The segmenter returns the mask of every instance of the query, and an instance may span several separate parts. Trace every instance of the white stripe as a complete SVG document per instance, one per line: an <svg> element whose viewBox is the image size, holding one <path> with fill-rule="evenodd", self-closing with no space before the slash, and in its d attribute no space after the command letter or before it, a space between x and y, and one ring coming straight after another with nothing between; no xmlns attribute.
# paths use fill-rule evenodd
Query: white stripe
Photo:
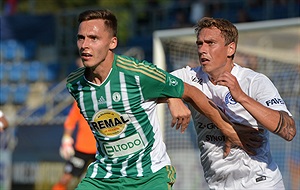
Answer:
<svg viewBox="0 0 300 190"><path fill-rule="evenodd" d="M107 172L108 171L104 177L104 178L108 178L112 176L111 169L112 169L111 164L107 164L106 167Z"/></svg>
<svg viewBox="0 0 300 190"><path fill-rule="evenodd" d="M112 109L112 103L111 94L110 81L107 81L109 82L105 85L105 89L106 101L107 107L108 109Z"/></svg>
<svg viewBox="0 0 300 190"><path fill-rule="evenodd" d="M95 178L97 174L98 168L98 164L94 164L93 171L91 177L91 178Z"/></svg>
<svg viewBox="0 0 300 190"><path fill-rule="evenodd" d="M95 88L92 86L90 87L92 102L93 100L93 105L94 113L97 113L98 109L99 111L98 107L98 103L97 99L96 92Z"/></svg>
<svg viewBox="0 0 300 190"><path fill-rule="evenodd" d="M141 151L139 157L137 161L137 165L136 163L137 167L138 174L137 175L138 177L143 176L142 161L141 161L144 155L144 153L145 149Z"/></svg>
<svg viewBox="0 0 300 190"><path fill-rule="evenodd" d="M144 98L142 92L140 83L140 79L139 76L135 76L136 83L138 87L140 94L141 98L141 102L145 101L144 100ZM148 144L147 138L146 137L144 133L143 132L142 128L141 128L137 131L139 132L142 139L145 144L146 147ZM135 126L136 130L138 126ZM143 108L144 110L146 109L144 108Z"/></svg>
<svg viewBox="0 0 300 190"><path fill-rule="evenodd" d="M122 91L121 93L123 105L125 109L125 110L129 110L130 113L132 113L131 108L130 110L129 100L127 92L126 83L124 75L124 73L120 72L120 79L121 89L126 89L126 92ZM135 119L134 115L131 115L130 117L134 126L136 130L140 135L142 139L145 144L146 147L148 143L148 142L146 137L136 118ZM140 159L136 161L138 162L136 164L138 173L137 175L139 176L143 174L142 162L141 162L143 154L140 154ZM138 76L135 76L136 82L139 87L139 92L140 90L141 97L143 97L141 91L140 81ZM143 101L143 98L142 99Z"/></svg>
<svg viewBox="0 0 300 190"><path fill-rule="evenodd" d="M107 101L106 100L107 107L108 109L112 109L112 103L111 94L110 81L108 81L108 82L105 86L105 93L106 99ZM107 137L104 138L105 142L106 141L110 139Z"/></svg>
<svg viewBox="0 0 300 190"><path fill-rule="evenodd" d="M127 176L126 169L128 166L128 160L135 154L133 154L129 155L126 159L127 160L122 163L122 169L120 171L123 177Z"/></svg>
<svg viewBox="0 0 300 190"><path fill-rule="evenodd" d="M77 86L78 84L79 98L79 102L81 109L82 113L86 119L87 117L87 115L85 111L82 111L86 109L85 108L83 99L83 95L82 86L78 80Z"/></svg>

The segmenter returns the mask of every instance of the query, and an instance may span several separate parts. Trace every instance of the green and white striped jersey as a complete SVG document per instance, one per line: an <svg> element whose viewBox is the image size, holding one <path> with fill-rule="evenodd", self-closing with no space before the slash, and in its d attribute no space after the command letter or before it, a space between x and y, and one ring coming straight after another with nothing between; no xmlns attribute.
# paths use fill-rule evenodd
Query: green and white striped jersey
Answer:
<svg viewBox="0 0 300 190"><path fill-rule="evenodd" d="M139 177L148 175L157 171L163 167L171 164L164 142L163 142L156 110L158 97L181 97L184 90L183 81L150 63L144 61L140 61L130 57L115 55L112 68L107 78L101 85L97 85L86 80L84 76L85 68L81 68L70 74L67 80L67 88L76 101L81 112L88 122L95 137L97 142L97 152L96 156L97 160L89 166L87 173L87 177L96 178L115 178L128 176L133 177Z"/></svg>

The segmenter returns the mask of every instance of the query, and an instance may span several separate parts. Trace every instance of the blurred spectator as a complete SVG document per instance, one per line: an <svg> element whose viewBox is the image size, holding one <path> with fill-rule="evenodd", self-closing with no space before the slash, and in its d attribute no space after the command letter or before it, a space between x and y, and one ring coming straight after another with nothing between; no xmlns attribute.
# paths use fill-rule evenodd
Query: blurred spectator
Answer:
<svg viewBox="0 0 300 190"><path fill-rule="evenodd" d="M205 16L209 16L207 12L208 11L206 7L207 7L208 1L209 0L198 0L194 2L193 1L191 5L190 20L191 23L196 24L199 19Z"/></svg>
<svg viewBox="0 0 300 190"><path fill-rule="evenodd" d="M191 6L191 2L188 0L177 0L179 1L174 1L172 5L171 3L170 9L170 13L171 27L174 28L178 28L189 27L193 25L190 21Z"/></svg>
<svg viewBox="0 0 300 190"><path fill-rule="evenodd" d="M192 26L192 22L191 24L188 17L183 10L178 10L175 14L175 18L173 23L172 24L172 28L179 28L190 27Z"/></svg>
<svg viewBox="0 0 300 190"><path fill-rule="evenodd" d="M17 7L17 0L7 0L5 1L4 10L4 14L7 15L12 15L16 13Z"/></svg>
<svg viewBox="0 0 300 190"><path fill-rule="evenodd" d="M5 115L4 114L2 110L0 110L0 132L3 132L9 125L8 120L7 120Z"/></svg>
<svg viewBox="0 0 300 190"><path fill-rule="evenodd" d="M237 12L237 22L240 23L247 22L251 22L252 20L250 16L247 11L248 10L243 9L239 9Z"/></svg>

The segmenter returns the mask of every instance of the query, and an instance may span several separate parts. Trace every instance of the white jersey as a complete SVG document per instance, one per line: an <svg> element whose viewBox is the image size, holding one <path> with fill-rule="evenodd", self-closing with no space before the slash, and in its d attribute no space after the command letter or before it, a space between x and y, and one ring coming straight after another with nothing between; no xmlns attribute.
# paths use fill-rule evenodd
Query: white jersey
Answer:
<svg viewBox="0 0 300 190"><path fill-rule="evenodd" d="M227 157L223 159L223 150L225 137L215 125L207 118L198 112L191 106L189 106L192 112L195 128L198 138L198 143L201 154L201 161L204 171L204 175L210 189L284 189L282 177L277 165L273 160L271 155L269 141L269 132L265 129L262 135L264 140L262 147L257 150L257 156L249 156L244 150L237 148L232 148L230 153ZM199 67L194 68L186 67L172 72L172 74L180 78L185 82L197 87L223 111L231 121L256 128L263 128L242 105L236 102L231 96L229 89L225 86L215 85L211 83L206 73ZM264 75L249 69L241 67L235 64L231 72L237 79L242 89L246 94L265 106L275 110L281 110L286 112L291 115L286 106L272 82Z"/></svg>

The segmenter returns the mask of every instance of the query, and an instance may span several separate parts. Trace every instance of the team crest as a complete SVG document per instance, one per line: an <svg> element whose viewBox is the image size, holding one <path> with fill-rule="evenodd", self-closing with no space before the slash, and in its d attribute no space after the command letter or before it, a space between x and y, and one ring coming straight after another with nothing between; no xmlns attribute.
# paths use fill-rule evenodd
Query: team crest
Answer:
<svg viewBox="0 0 300 190"><path fill-rule="evenodd" d="M225 97L225 101L226 105L229 104L233 105L237 103L232 96L230 92L228 92Z"/></svg>
<svg viewBox="0 0 300 190"><path fill-rule="evenodd" d="M114 93L113 93L112 97L113 101L118 102L121 100L121 96L120 93L116 92Z"/></svg>
<svg viewBox="0 0 300 190"><path fill-rule="evenodd" d="M129 124L130 123L130 119L127 115L123 115L113 110L104 109L106 110L101 110L94 115L92 119L91 124L92 128L100 133L102 136L107 137L114 137L118 136L123 133L126 129L128 123Z"/></svg>
<svg viewBox="0 0 300 190"><path fill-rule="evenodd" d="M171 87L172 86L176 86L178 83L178 81L174 78L169 77L171 78L169 78L170 82Z"/></svg>

